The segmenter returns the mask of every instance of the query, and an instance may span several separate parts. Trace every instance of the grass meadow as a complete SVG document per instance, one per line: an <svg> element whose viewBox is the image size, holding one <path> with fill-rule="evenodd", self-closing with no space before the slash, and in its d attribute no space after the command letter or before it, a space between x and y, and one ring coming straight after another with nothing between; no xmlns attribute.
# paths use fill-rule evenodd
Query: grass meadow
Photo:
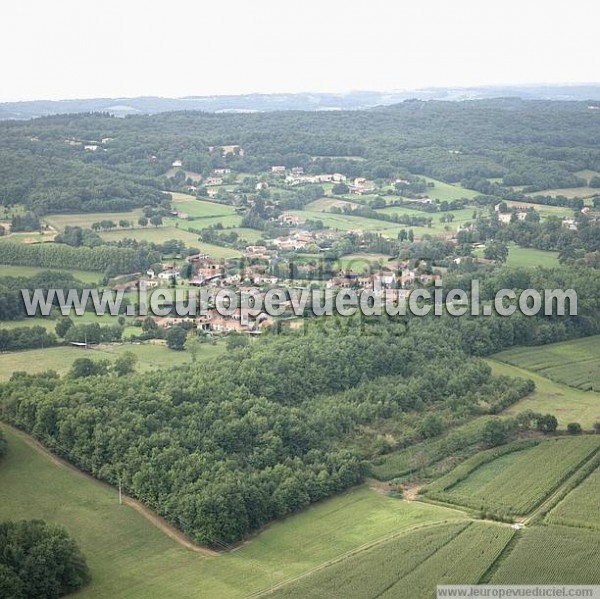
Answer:
<svg viewBox="0 0 600 599"><path fill-rule="evenodd" d="M129 505L119 505L116 490L55 462L30 444L28 436L3 426L8 442L8 454L0 464L0 520L39 518L65 526L80 546L87 559L92 575L92 583L75 595L79 599L145 599L149 597L176 597L180 599L199 599L204 598L237 599L256 593L299 576L366 545L410 529L460 518L456 511L420 503L407 503L380 494L364 486L316 505L298 514L274 523L232 552L212 557L199 554L183 547L162 532Z"/></svg>

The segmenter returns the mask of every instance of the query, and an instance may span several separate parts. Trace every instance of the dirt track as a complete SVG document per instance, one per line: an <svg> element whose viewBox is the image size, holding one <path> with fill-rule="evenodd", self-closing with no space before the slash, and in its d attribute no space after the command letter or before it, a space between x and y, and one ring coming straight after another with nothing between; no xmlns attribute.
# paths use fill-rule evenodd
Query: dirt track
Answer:
<svg viewBox="0 0 600 599"><path fill-rule="evenodd" d="M218 556L219 553L209 548L197 545L192 542L182 533L139 501L124 494L123 495L123 503L128 506L134 509L165 534L182 546L187 549L206 556ZM80 470L68 462L51 453L45 446L25 433L15 428L3 423L8 428L27 444L55 465L66 469L80 477L97 484L104 485L117 493L113 487Z"/></svg>

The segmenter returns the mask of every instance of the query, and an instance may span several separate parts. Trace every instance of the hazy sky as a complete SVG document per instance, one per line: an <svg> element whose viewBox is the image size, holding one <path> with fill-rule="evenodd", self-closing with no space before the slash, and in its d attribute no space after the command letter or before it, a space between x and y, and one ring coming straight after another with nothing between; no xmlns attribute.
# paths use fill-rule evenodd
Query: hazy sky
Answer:
<svg viewBox="0 0 600 599"><path fill-rule="evenodd" d="M103 0L20 0L0 4L1 100L119 97L146 95L177 96L268 92L384 90L438 86L461 86L505 83L588 82L600 80L598 65L596 0L573 0L566 2L531 0L365 0L225 0L214 2Z"/></svg>

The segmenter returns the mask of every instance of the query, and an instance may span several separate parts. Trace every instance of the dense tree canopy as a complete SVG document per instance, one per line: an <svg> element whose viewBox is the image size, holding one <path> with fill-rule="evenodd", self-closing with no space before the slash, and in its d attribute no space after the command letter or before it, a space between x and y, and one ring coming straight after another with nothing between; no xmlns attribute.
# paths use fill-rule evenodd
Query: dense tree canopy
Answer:
<svg viewBox="0 0 600 599"><path fill-rule="evenodd" d="M0 522L0 597L11 599L56 599L75 591L91 580L85 560L75 543L70 538L65 530L57 526L49 525L42 521Z"/></svg>

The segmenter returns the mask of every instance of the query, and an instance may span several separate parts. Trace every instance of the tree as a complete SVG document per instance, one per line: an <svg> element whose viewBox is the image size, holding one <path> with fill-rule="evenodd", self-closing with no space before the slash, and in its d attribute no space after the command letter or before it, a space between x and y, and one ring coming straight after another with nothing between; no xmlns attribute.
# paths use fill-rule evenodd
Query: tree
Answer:
<svg viewBox="0 0 600 599"><path fill-rule="evenodd" d="M503 444L507 442L509 432L507 427L501 419L497 418L494 418L488 421L484 427L482 435L482 439L489 447L495 447Z"/></svg>
<svg viewBox="0 0 600 599"><path fill-rule="evenodd" d="M135 365L137 361L137 356L128 350L127 352L125 352L116 359L113 365L113 371L119 376L123 376L131 373L135 371Z"/></svg>
<svg viewBox="0 0 600 599"><path fill-rule="evenodd" d="M507 261L508 255L508 247L504 243L497 241L491 241L486 244L484 252L484 257L489 260L492 260L503 263Z"/></svg>
<svg viewBox="0 0 600 599"><path fill-rule="evenodd" d="M580 424L576 422L572 422L567 424L567 432L571 435L577 435L582 433L582 428Z"/></svg>
<svg viewBox="0 0 600 599"><path fill-rule="evenodd" d="M187 338L184 345L185 350L191 354L193 362L196 362L198 354L201 348L202 343L198 335L193 331Z"/></svg>
<svg viewBox="0 0 600 599"><path fill-rule="evenodd" d="M593 428L596 434L600 434L600 421L596 421L593 426Z"/></svg>
<svg viewBox="0 0 600 599"><path fill-rule="evenodd" d="M183 352L187 336L187 332L183 327L179 326L174 326L169 329L166 336L166 340L167 346L171 349Z"/></svg>
<svg viewBox="0 0 600 599"><path fill-rule="evenodd" d="M55 332L59 337L64 338L68 331L74 324L71 318L67 317L58 321L55 327Z"/></svg>
<svg viewBox="0 0 600 599"><path fill-rule="evenodd" d="M546 433L551 433L555 432L558 426L558 421L554 415L549 414L538 417L536 429L540 431Z"/></svg>
<svg viewBox="0 0 600 599"><path fill-rule="evenodd" d="M143 216L138 219L138 224L143 227L146 227L148 224L148 218L144 216Z"/></svg>
<svg viewBox="0 0 600 599"><path fill-rule="evenodd" d="M145 332L155 331L158 327L157 323L155 321L152 317L148 316L143 320L142 325L142 330Z"/></svg>
<svg viewBox="0 0 600 599"><path fill-rule="evenodd" d="M226 342L226 346L228 350L231 350L248 346L249 340L247 336L237 333L233 333L228 336Z"/></svg>
<svg viewBox="0 0 600 599"><path fill-rule="evenodd" d="M69 372L70 376L73 378L84 378L99 375L106 374L107 370L108 362L103 360L101 361L95 361L88 358L78 358L73 363Z"/></svg>
<svg viewBox="0 0 600 599"><path fill-rule="evenodd" d="M163 220L161 215L155 215L151 217L150 216L149 223L155 227L157 227L163 224Z"/></svg>
<svg viewBox="0 0 600 599"><path fill-rule="evenodd" d="M37 520L31 521L7 522L0 523L0 592L0 597L11 599L55 599L74 592L90 581L90 575L85 559L75 543L63 528Z"/></svg>

